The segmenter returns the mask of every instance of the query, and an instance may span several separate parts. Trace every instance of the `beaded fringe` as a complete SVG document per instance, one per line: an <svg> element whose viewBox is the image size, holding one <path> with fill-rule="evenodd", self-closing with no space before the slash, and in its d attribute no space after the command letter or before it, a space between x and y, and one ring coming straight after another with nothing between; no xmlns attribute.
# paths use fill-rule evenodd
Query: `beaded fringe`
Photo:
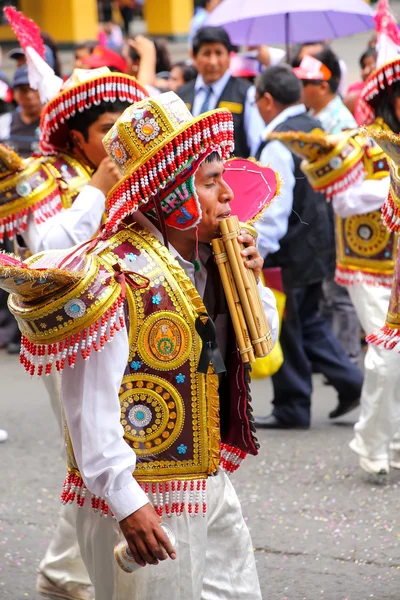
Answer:
<svg viewBox="0 0 400 600"><path fill-rule="evenodd" d="M4 241L4 233L11 241L17 234L26 231L29 212L33 214L37 226L62 211L62 201L58 189L56 189L42 200L4 217L0 218L0 242Z"/></svg>
<svg viewBox="0 0 400 600"><path fill-rule="evenodd" d="M148 497L156 512L160 517L176 515L179 516L185 512L191 517L195 517L199 515L205 516L207 511L206 500L207 479L201 480L157 482L149 483L140 482L139 484ZM64 483L61 498L62 504L71 504L76 502L80 508L84 505L88 491L80 475L69 473ZM103 499L91 494L91 504L94 512L99 512L101 516L107 517L111 512L107 503Z"/></svg>
<svg viewBox="0 0 400 600"><path fill-rule="evenodd" d="M395 232L400 231L400 205L394 201L390 191L389 192L388 196L382 208L382 218L385 224L390 231Z"/></svg>
<svg viewBox="0 0 400 600"><path fill-rule="evenodd" d="M385 325L376 333L367 336L366 340L367 342L377 346L380 346L387 350L400 352L400 329L394 329Z"/></svg>
<svg viewBox="0 0 400 600"><path fill-rule="evenodd" d="M200 515L205 516L207 511L206 497L207 485L207 479L199 480L155 482L140 482L139 484L148 497L156 512L161 517L174 515L179 516L185 513L192 517ZM88 491L80 474L69 473L65 480L60 500L65 504L77 503L79 507L83 507ZM220 468L229 474L237 470L246 456L245 452L226 444L221 444ZM107 517L111 512L105 500L92 494L90 498L93 511L99 512L101 516Z"/></svg>
<svg viewBox="0 0 400 600"><path fill-rule="evenodd" d="M332 196L346 191L350 187L364 178L365 174L365 170L362 158L360 161L349 170L340 178L336 180L324 190L326 194L327 199L330 200Z"/></svg>
<svg viewBox="0 0 400 600"><path fill-rule="evenodd" d="M221 443L220 464L221 468L228 473L232 473L236 471L240 466L247 454L244 452L228 444Z"/></svg>
<svg viewBox="0 0 400 600"><path fill-rule="evenodd" d="M369 272L358 270L347 269L339 265L336 266L335 281L342 286L351 286L357 284L364 284L372 286L380 286L390 288L392 287L393 277L393 272L387 274L379 272Z"/></svg>
<svg viewBox="0 0 400 600"><path fill-rule="evenodd" d="M51 344L35 344L22 335L21 345L20 362L31 376L36 375L49 375L53 368L61 372L67 364L73 369L79 352L85 360L90 357L92 350L97 352L102 350L107 342L111 341L116 332L125 327L124 312L124 298L120 295L112 306L94 323L85 329L57 343Z"/></svg>

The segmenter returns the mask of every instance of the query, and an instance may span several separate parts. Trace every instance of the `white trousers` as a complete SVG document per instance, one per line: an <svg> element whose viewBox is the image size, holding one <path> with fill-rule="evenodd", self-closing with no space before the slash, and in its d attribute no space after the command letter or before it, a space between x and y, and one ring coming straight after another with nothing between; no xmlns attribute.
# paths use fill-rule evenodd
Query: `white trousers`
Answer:
<svg viewBox="0 0 400 600"><path fill-rule="evenodd" d="M186 515L174 516L165 520L175 533L177 557L175 561L168 559L155 566L147 566L129 574L119 568L114 557L114 547L123 537L117 522L109 517L105 519L92 511L89 501L78 511L76 528L83 558L95 588L95 600L152 600L163 597L169 600L261 600L261 595L250 534L242 516L240 504L231 482L226 473L220 472L217 476L209 478L207 485L207 515L193 518Z"/></svg>
<svg viewBox="0 0 400 600"><path fill-rule="evenodd" d="M400 429L400 355L396 352L386 350L369 344L365 359L365 376L361 399L361 410L359 419L354 428L355 436L351 443L351 448L363 457L371 459L387 459L389 455L389 444ZM389 303L391 290L380 286L370 286L363 284L356 284L348 287L349 293L364 331L368 335L377 331L384 324Z"/></svg>
<svg viewBox="0 0 400 600"><path fill-rule="evenodd" d="M60 511L58 524L39 568L42 573L56 585L70 592L79 586L92 584L89 577L81 556L76 533L76 516L79 509L76 503L62 506ZM55 370L49 376L43 378L59 428L60 427L62 455L65 456L65 449L62 416L61 398L60 375Z"/></svg>

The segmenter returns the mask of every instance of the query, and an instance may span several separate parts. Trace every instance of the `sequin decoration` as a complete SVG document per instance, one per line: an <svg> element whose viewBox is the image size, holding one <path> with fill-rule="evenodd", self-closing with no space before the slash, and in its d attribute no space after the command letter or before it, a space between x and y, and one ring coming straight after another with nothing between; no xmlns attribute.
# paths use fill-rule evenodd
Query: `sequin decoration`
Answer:
<svg viewBox="0 0 400 600"><path fill-rule="evenodd" d="M162 311L151 314L145 321L140 331L138 341L139 352L144 361L150 366L160 370L166 371L171 369L178 368L187 360L191 352L193 335L189 326L183 318L175 313L168 311Z"/></svg>
<svg viewBox="0 0 400 600"><path fill-rule="evenodd" d="M24 181L17 184L15 189L19 196L23 197L27 197L32 191L32 187L28 181Z"/></svg>
<svg viewBox="0 0 400 600"><path fill-rule="evenodd" d="M85 304L82 300L77 298L73 298L64 305L64 309L67 315L72 318L76 319L81 317L85 314L87 309Z"/></svg>
<svg viewBox="0 0 400 600"><path fill-rule="evenodd" d="M158 454L172 445L177 439L183 428L184 416L184 404L181 396L174 386L157 375L139 373L125 376L122 382L120 394L121 414L121 422L124 428L125 438L138 456Z"/></svg>
<svg viewBox="0 0 400 600"><path fill-rule="evenodd" d="M109 146L109 151L112 155L117 164L122 167L124 166L128 159L128 155L124 147L118 138L114 138L111 142Z"/></svg>

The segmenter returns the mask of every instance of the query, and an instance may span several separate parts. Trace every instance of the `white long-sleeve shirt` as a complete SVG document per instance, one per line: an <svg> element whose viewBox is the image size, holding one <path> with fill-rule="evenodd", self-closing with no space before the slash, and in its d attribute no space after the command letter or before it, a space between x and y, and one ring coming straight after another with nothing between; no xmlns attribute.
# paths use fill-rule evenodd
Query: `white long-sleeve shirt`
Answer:
<svg viewBox="0 0 400 600"><path fill-rule="evenodd" d="M351 186L348 190L334 196L332 201L334 212L340 217L345 218L354 215L363 214L381 209L388 195L390 183L390 178L389 176L379 180L364 180Z"/></svg>
<svg viewBox="0 0 400 600"><path fill-rule="evenodd" d="M106 345L102 352L94 352L89 360L85 362L79 355L73 370L67 368L62 375L62 390L63 404L78 467L86 485L92 493L105 499L119 521L136 511L148 502L148 498L132 476L137 459L134 452L123 439L123 429L120 423L120 413L119 390L128 359L129 347L127 330L123 329L116 334L112 342ZM170 251L196 287L200 295L204 294L207 278L207 270L202 263L200 271L196 272L193 264L184 259L170 245ZM270 290L259 285L264 308L274 342L277 338L279 323L274 296ZM161 233L143 216L138 214L137 220L148 228L152 234L162 241Z"/></svg>
<svg viewBox="0 0 400 600"><path fill-rule="evenodd" d="M103 213L105 209L105 196L99 189L87 184L79 194L70 208L59 213L39 225L35 223L34 217L30 212L26 230L22 235L26 245L32 253L37 253L45 250L69 248L86 241L95 235L100 226Z"/></svg>

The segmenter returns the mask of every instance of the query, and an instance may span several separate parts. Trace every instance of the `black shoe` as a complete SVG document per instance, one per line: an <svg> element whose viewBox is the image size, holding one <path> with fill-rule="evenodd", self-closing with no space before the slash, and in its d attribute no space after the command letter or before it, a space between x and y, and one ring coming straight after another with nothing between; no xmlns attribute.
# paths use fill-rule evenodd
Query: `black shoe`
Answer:
<svg viewBox="0 0 400 600"><path fill-rule="evenodd" d="M306 425L292 424L286 423L278 419L274 415L270 415L265 417L255 417L254 423L257 428L278 429L291 429L295 428L302 429L308 429L310 425Z"/></svg>
<svg viewBox="0 0 400 600"><path fill-rule="evenodd" d="M338 405L334 410L329 413L329 418L334 419L344 415L350 412L356 408L360 405L360 397L350 400L343 400L339 399Z"/></svg>

